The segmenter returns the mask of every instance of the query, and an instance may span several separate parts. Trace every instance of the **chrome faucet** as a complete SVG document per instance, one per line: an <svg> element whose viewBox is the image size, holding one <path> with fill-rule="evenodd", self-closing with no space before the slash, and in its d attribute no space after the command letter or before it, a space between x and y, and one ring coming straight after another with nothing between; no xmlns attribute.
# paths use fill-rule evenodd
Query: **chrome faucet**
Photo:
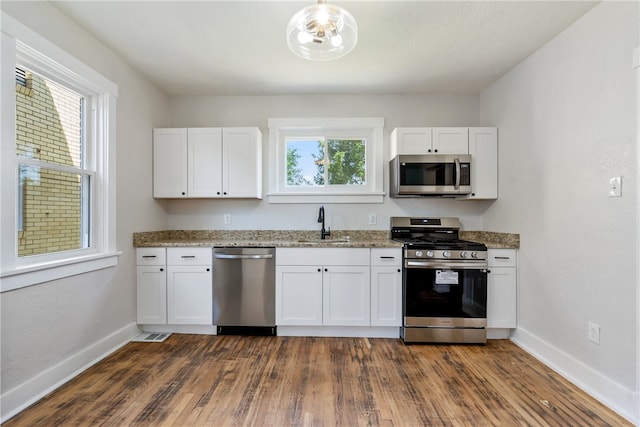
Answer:
<svg viewBox="0 0 640 427"><path fill-rule="evenodd" d="M322 223L321 234L321 239L324 239L323 240L328 236L330 236L330 228L325 229L325 213L324 208L322 205L319 210L319 214L317 222Z"/></svg>

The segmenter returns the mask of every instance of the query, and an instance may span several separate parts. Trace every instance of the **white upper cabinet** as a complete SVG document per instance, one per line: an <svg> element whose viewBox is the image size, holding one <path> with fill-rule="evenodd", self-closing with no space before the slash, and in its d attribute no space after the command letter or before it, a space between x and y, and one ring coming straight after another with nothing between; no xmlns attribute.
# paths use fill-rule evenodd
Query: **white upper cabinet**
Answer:
<svg viewBox="0 0 640 427"><path fill-rule="evenodd" d="M481 127L477 128L469 128L469 152L472 156L471 178L472 190L471 194L464 197L464 199L496 199L498 196L498 143L497 128L491 127Z"/></svg>
<svg viewBox="0 0 640 427"><path fill-rule="evenodd" d="M442 128L432 128L433 146L433 151L437 154L468 154L469 150L468 137L468 128L464 127L446 127Z"/></svg>
<svg viewBox="0 0 640 427"><path fill-rule="evenodd" d="M222 173L221 169L223 154L222 133L222 129L218 128L190 128L188 131L188 197L194 198L205 197L216 197L220 195L222 191Z"/></svg>
<svg viewBox="0 0 640 427"><path fill-rule="evenodd" d="M187 197L187 155L188 151L187 140L187 129L154 129L153 150L153 191L154 197L161 198L166 198Z"/></svg>
<svg viewBox="0 0 640 427"><path fill-rule="evenodd" d="M245 128L223 128L223 160L222 169L223 197L246 198L262 198L262 142L261 133L258 128L252 127Z"/></svg>
<svg viewBox="0 0 640 427"><path fill-rule="evenodd" d="M460 127L426 128L428 127L411 127L407 128L395 128L390 135L391 145L391 159L397 155L443 154L468 154L468 128Z"/></svg>
<svg viewBox="0 0 640 427"><path fill-rule="evenodd" d="M262 198L262 139L260 129L253 127L244 128L214 128L154 129L154 198Z"/></svg>
<svg viewBox="0 0 640 427"><path fill-rule="evenodd" d="M391 158L393 158L397 155L412 154L427 154L431 152L432 148L432 128L410 127L412 128L395 128L391 133Z"/></svg>

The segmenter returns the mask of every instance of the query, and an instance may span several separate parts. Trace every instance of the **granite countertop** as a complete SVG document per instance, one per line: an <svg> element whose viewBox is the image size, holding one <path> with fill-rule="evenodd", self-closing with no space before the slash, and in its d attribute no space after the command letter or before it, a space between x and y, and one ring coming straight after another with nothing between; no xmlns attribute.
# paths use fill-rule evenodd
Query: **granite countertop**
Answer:
<svg viewBox="0 0 640 427"><path fill-rule="evenodd" d="M343 231L333 230L327 239L321 240L319 236L319 231L259 230L170 230L164 231L133 233L133 247L140 247L295 247L348 247L352 248L393 247L401 247L402 243L390 240L388 231L348 230Z"/></svg>
<svg viewBox="0 0 640 427"><path fill-rule="evenodd" d="M459 234L461 239L482 243L486 245L490 249L518 249L520 246L520 234L483 231L460 231Z"/></svg>
<svg viewBox="0 0 640 427"><path fill-rule="evenodd" d="M167 230L165 231L139 232L133 234L133 247L140 247L267 247L330 247L375 248L402 247L402 243L389 239L389 232L377 230L332 230L332 235L325 240L319 239L319 231L299 230ZM519 234L478 231L460 231L460 238L486 244L488 248L519 248Z"/></svg>

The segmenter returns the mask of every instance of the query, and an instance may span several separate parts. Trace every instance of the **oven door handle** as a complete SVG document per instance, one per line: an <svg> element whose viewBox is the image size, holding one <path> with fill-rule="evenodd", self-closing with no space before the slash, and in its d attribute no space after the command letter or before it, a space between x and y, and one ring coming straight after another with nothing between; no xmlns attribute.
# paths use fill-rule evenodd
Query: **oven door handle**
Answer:
<svg viewBox="0 0 640 427"><path fill-rule="evenodd" d="M461 176L460 178L461 172L460 159L455 157L454 161L455 165L455 173L456 173L454 189L459 191L460 186L460 182Z"/></svg>
<svg viewBox="0 0 640 427"><path fill-rule="evenodd" d="M480 270L484 270L485 273L489 263L483 262L472 263L467 261L463 262L448 262L426 261L419 261L405 260L405 268L411 268L434 269L436 268L441 269L451 269Z"/></svg>

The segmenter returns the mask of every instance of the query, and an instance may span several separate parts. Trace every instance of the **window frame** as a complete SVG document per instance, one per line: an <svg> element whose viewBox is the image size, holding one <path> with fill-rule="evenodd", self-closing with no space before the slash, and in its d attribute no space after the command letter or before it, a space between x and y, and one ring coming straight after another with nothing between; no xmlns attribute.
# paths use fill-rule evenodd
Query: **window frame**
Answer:
<svg viewBox="0 0 640 427"><path fill-rule="evenodd" d="M384 118L270 118L268 121L270 145L270 187L267 196L270 203L383 203L383 167L382 154ZM315 137L351 139L366 139L366 185L333 186L317 187L308 186L292 187L286 184L287 141L291 138L303 138L306 137Z"/></svg>
<svg viewBox="0 0 640 427"><path fill-rule="evenodd" d="M2 126L0 137L2 182L0 192L2 218L0 222L0 293L117 265L117 256L115 234L115 193L116 101L119 89L115 84L5 13L0 11L3 27L0 36L2 63L0 86L0 122ZM15 68L18 62L34 72L75 90L86 98L87 125L85 130L87 139L86 154L87 168L93 171L91 182L91 241L88 248L18 258L17 248L18 234L18 163L25 163L25 159L16 156L15 128L16 95Z"/></svg>

